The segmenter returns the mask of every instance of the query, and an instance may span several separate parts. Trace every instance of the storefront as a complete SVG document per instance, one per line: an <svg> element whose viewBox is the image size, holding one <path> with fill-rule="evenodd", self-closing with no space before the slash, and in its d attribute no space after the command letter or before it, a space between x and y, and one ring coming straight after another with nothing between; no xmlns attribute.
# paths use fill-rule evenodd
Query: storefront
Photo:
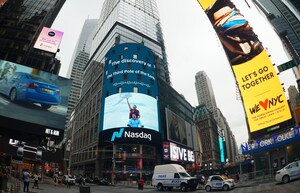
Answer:
<svg viewBox="0 0 300 193"><path fill-rule="evenodd" d="M289 163L294 161L300 158L300 152L298 151L300 147L300 141L299 143L300 135L300 131L299 127L295 126L294 128L287 129L283 131L269 135L260 139L252 140L246 143L241 145L243 155L249 155L249 154L253 157L255 165L255 170L257 171L264 170L268 169L269 172L273 174L279 169L280 169Z"/></svg>

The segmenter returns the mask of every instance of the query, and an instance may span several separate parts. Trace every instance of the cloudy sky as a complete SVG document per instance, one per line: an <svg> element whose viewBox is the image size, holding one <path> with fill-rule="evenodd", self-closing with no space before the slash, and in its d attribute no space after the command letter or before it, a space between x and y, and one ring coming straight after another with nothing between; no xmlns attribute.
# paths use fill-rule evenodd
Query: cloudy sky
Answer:
<svg viewBox="0 0 300 193"><path fill-rule="evenodd" d="M195 87L195 74L199 71L205 71L211 80L217 104L226 118L236 138L238 145L244 142L248 139L245 117L241 100L237 100L238 93L233 74L224 53L212 27L202 9L196 0L157 0L168 58L169 68L171 75L172 86L180 93L194 106L198 105ZM78 0L71 0L66 2L64 6L53 24L52 28L64 32L64 34L60 48L60 52L56 55L62 60L62 68L60 73L61 77L66 75L75 46L85 19L89 18L94 19L99 18L102 4L105 0L90 0L86 1ZM258 14L244 6L244 12L240 4L239 7L244 15L251 14L248 18L252 26L265 47L267 47L271 55L272 62L278 65L287 61L288 59L283 50L282 45L272 30L268 30L268 24L261 17L257 18ZM291 70L279 74L279 78L285 85L286 91L289 86L297 84ZM243 4L245 1L238 1Z"/></svg>

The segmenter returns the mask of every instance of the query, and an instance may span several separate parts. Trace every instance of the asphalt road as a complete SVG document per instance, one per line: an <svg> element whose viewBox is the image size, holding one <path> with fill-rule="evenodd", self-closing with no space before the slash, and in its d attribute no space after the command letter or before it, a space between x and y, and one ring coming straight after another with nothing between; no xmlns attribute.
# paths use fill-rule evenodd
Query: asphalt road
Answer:
<svg viewBox="0 0 300 193"><path fill-rule="evenodd" d="M286 184L278 184L274 182L265 183L259 184L254 184L246 186L239 185L234 189L227 192L232 193L300 193L300 180L296 180ZM144 190L138 190L134 185L130 186L126 185L102 186L91 184L86 184L91 193L137 193L143 192L156 193L160 192L153 187L149 186L145 186ZM46 183L40 184L40 189L32 189L32 182L31 184L29 193L80 193L78 186L72 186L68 189L66 185L57 185ZM181 192L179 189L175 189L172 191L164 191L164 193ZM202 189L200 190L192 191L196 193L206 192L206 191ZM21 185L19 193L23 192L23 185ZM224 192L222 191L211 191L214 192ZM86 192L81 192L84 193Z"/></svg>

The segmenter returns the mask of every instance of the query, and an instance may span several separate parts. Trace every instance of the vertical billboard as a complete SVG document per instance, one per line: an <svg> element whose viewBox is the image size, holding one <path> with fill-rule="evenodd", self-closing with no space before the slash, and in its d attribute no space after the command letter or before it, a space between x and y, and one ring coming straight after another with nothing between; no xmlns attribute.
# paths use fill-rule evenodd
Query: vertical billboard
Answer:
<svg viewBox="0 0 300 193"><path fill-rule="evenodd" d="M141 142L146 140L135 136L152 136L146 138L149 142L154 141L153 137L157 135L160 130L159 125L158 102L157 103L158 94L154 54L150 49L141 44L125 43L111 48L106 55L104 70L100 123L99 134L99 138L102 140L119 141L119 142L139 140ZM107 135L106 139L103 138ZM127 134L130 132L130 136Z"/></svg>
<svg viewBox="0 0 300 193"><path fill-rule="evenodd" d="M230 0L198 0L213 26L222 44L230 63L239 87L240 92L243 99L243 103L246 114L250 132L254 132L282 122L292 118L291 117L290 111L287 100L277 74L269 57L255 33L245 17L240 12Z"/></svg>
<svg viewBox="0 0 300 193"><path fill-rule="evenodd" d="M63 34L63 32L49 28L45 27L44 26L36 41L34 45L34 48L40 49L46 51L54 53L56 53L60 44Z"/></svg>
<svg viewBox="0 0 300 193"><path fill-rule="evenodd" d="M68 101L71 85L71 80L46 72L3 60L0 60L0 116L6 117L14 120L18 120L39 125L44 128L43 133L58 136L63 133L58 130L64 130L65 125ZM25 128L25 123L18 126L20 127L15 129L20 129L24 130L33 128ZM2 125L5 127L10 125Z"/></svg>
<svg viewBox="0 0 300 193"><path fill-rule="evenodd" d="M166 109L166 114L167 130L168 140L171 140L177 143L179 143L189 147L193 147L192 130L192 125L176 114L167 108Z"/></svg>

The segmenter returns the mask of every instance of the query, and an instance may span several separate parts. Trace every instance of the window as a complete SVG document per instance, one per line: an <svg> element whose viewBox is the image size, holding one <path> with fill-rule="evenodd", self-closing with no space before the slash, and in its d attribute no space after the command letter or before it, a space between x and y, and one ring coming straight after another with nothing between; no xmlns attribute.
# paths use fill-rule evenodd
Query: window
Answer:
<svg viewBox="0 0 300 193"><path fill-rule="evenodd" d="M177 173L175 173L174 176L174 178L180 178L180 175Z"/></svg>
<svg viewBox="0 0 300 193"><path fill-rule="evenodd" d="M116 52L116 50L112 50L112 54L115 54Z"/></svg>
<svg viewBox="0 0 300 193"><path fill-rule="evenodd" d="M135 53L133 56L133 59L137 59L137 55Z"/></svg>
<svg viewBox="0 0 300 193"><path fill-rule="evenodd" d="M128 49L127 45L125 48L124 46L124 50L128 50Z"/></svg>
<svg viewBox="0 0 300 193"><path fill-rule="evenodd" d="M152 94L151 90L148 90L147 93L150 97Z"/></svg>
<svg viewBox="0 0 300 193"><path fill-rule="evenodd" d="M138 93L138 87L133 87L133 91L134 93Z"/></svg>
<svg viewBox="0 0 300 193"><path fill-rule="evenodd" d="M118 68L118 64L114 65L114 70L117 70Z"/></svg>
<svg viewBox="0 0 300 193"><path fill-rule="evenodd" d="M119 55L119 59L123 59L123 55Z"/></svg>
<svg viewBox="0 0 300 193"><path fill-rule="evenodd" d="M123 79L127 80L128 78L128 74L123 74Z"/></svg>
<svg viewBox="0 0 300 193"><path fill-rule="evenodd" d="M113 81L113 77L110 78L110 83L114 82Z"/></svg>
<svg viewBox="0 0 300 193"><path fill-rule="evenodd" d="M138 52L142 49L140 47L137 47L137 52Z"/></svg>
<svg viewBox="0 0 300 193"><path fill-rule="evenodd" d="M117 88L117 93L121 93L122 92L122 88L120 87Z"/></svg>

